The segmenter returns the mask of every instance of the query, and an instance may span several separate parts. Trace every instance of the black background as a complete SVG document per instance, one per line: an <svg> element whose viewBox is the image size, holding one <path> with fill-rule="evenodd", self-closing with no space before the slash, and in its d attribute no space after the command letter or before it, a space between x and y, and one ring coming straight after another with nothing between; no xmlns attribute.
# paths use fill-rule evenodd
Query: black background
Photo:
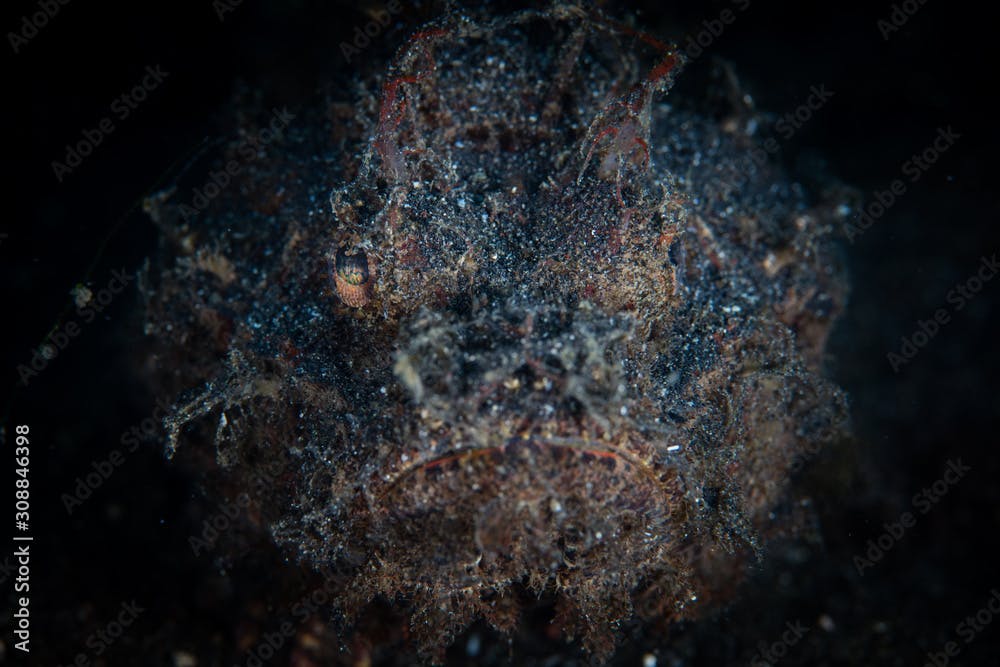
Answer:
<svg viewBox="0 0 1000 667"><path fill-rule="evenodd" d="M6 460L14 423L32 425L33 661L16 654L9 630L2 637L10 664L69 664L91 631L114 617L123 601L137 599L148 611L104 657L108 664L169 664L178 650L197 655L200 664L233 664L246 655L235 648L247 605L261 605L266 616L270 590L307 577L263 544L243 558L193 557L186 540L215 507L184 471L168 465L152 442L138 451L69 517L59 497L154 409L141 374L141 306L136 288L128 289L27 387L17 387L16 365L29 363L33 349L72 306L71 287L81 282L100 289L118 267L134 272L155 248L155 230L141 210L141 198L170 184L184 168L206 169L201 151L231 137L231 102L237 90L257 90L276 106L309 104L325 86L349 96L352 79L370 70L435 8L410 3L355 61L347 64L338 44L371 19L354 3L244 1L220 21L210 2L101 4L70 0L17 54L4 42L4 192L0 248L3 420L7 429ZM931 0L885 41L876 24L892 12L892 3L770 3L754 0L709 48L705 58L727 58L759 109L781 114L803 103L813 85L824 84L836 94L777 156L795 176L809 182L819 170L856 187L866 200L901 175L902 163L931 144L939 128L951 126L962 138L844 253L852 281L850 305L831 342L829 372L851 395L857 449L846 454L856 475L845 481L843 460L822 459L816 478L819 540L758 567L733 607L658 642L659 664L748 664L759 641L778 639L786 621L800 620L813 628L781 664L920 664L955 636L955 625L981 608L1000 583L997 552L999 521L994 307L999 281L991 282L896 374L885 357L946 303L946 294L1000 249L993 181L997 152L994 32L982 8ZM170 72L165 82L60 184L50 164L109 112L110 102L140 81L147 65ZM972 471L861 577L851 560L911 505L912 496L941 477L948 460L960 458ZM605 7L615 16L637 11L637 25L683 42L732 4L629 2ZM1000 623L991 624L950 664L995 664L1000 652ZM14 3L0 25L6 34L39 8L36 3ZM522 656L557 657L561 645L526 641ZM648 645L623 648L618 660L635 665ZM13 602L10 578L5 579L5 601ZM9 628L9 603L0 619ZM815 625L823 614L834 624Z"/></svg>

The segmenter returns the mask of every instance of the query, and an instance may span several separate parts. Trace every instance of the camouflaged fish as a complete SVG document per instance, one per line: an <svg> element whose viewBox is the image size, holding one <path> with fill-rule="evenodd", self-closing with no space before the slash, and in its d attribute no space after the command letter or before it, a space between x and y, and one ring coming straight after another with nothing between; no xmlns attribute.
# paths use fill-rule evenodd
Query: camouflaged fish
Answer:
<svg viewBox="0 0 1000 667"><path fill-rule="evenodd" d="M422 28L403 44L381 75L360 86L356 97L301 111L269 143L257 142L252 162L239 162L246 141L230 145L231 179L196 216L176 192L148 206L164 233L163 251L147 276L148 333L156 343L157 383L178 398L169 426L169 449L199 457L232 489L249 489L262 528L303 562L341 577L337 606L350 620L378 598L407 614L411 644L433 658L478 618L510 633L532 599L553 601L557 628L600 660L611 655L622 622L670 624L727 597L768 536L789 531L797 504L788 491L791 472L807 453L844 434L844 395L821 376L826 337L847 293L830 239L834 206L812 203L775 168L752 157L759 144L741 111L715 117L666 93L685 68L685 56L670 45L591 10L569 5L502 16L455 12Z"/></svg>

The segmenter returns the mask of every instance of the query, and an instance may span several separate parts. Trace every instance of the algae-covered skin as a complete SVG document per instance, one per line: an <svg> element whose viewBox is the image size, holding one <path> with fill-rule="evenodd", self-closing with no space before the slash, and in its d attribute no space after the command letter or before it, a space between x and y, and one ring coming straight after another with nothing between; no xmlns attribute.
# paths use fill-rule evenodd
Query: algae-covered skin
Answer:
<svg viewBox="0 0 1000 667"><path fill-rule="evenodd" d="M335 578L338 609L350 619L379 597L410 615L410 638L420 651L436 656L476 618L510 632L530 598L555 599L557 627L600 659L610 656L622 622L670 623L724 599L768 536L794 531L798 503L787 489L795 462L844 431L845 397L820 375L826 335L843 304L846 289L830 248L831 205L815 205L763 161L747 122L698 116L666 95L675 77L683 75L683 56L653 37L575 5L503 16L455 13L424 27L402 46L379 80L365 83L354 100L303 111L196 217L175 195L149 202L148 209L164 231L163 251L147 278L147 332L156 342L157 383L178 397L169 427L169 451L189 452L230 488L251 490L255 518L291 554Z"/></svg>

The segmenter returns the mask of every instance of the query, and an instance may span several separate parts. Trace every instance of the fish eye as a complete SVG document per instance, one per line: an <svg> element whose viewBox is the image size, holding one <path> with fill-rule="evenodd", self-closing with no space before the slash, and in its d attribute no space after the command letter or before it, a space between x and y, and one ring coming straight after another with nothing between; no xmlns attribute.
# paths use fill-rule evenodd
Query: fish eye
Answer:
<svg viewBox="0 0 1000 667"><path fill-rule="evenodd" d="M337 293L342 301L347 305L353 308L359 308L364 306L372 299L375 274L374 267L369 261L366 253L360 249L350 249L343 247L337 250L334 261L334 280Z"/></svg>

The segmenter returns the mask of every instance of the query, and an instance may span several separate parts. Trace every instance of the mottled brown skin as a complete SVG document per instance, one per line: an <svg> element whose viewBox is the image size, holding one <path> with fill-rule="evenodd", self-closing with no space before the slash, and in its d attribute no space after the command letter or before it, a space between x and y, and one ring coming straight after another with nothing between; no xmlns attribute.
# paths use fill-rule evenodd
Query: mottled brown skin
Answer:
<svg viewBox="0 0 1000 667"><path fill-rule="evenodd" d="M618 625L635 617L654 624L689 617L725 596L768 536L793 531L796 499L788 494L789 470L804 451L843 432L844 396L819 376L825 337L842 305L845 287L829 250L830 205L807 206L797 189L746 158L754 144L737 112L723 125L660 101L683 64L664 44L591 12L567 6L500 17L455 15L423 28L402 47L374 89L378 94L357 104L359 126L339 120L340 105L330 105L330 123L308 118L203 220L183 221L169 200L150 206L168 241L150 298L149 331L160 343L161 383L184 391L170 420L171 453L183 439L194 452L215 446L220 478L238 488L252 480L261 461L287 460L286 470L257 497L262 526L305 561L342 578L341 608L350 618L379 596L409 613L411 640L425 653L436 656L477 617L506 632L516 626L524 590L556 601L558 626L601 660L612 654ZM370 269L362 298L341 283L348 256L365 259ZM313 155L340 154L319 171ZM273 207L273 192L281 190L285 204Z"/></svg>

